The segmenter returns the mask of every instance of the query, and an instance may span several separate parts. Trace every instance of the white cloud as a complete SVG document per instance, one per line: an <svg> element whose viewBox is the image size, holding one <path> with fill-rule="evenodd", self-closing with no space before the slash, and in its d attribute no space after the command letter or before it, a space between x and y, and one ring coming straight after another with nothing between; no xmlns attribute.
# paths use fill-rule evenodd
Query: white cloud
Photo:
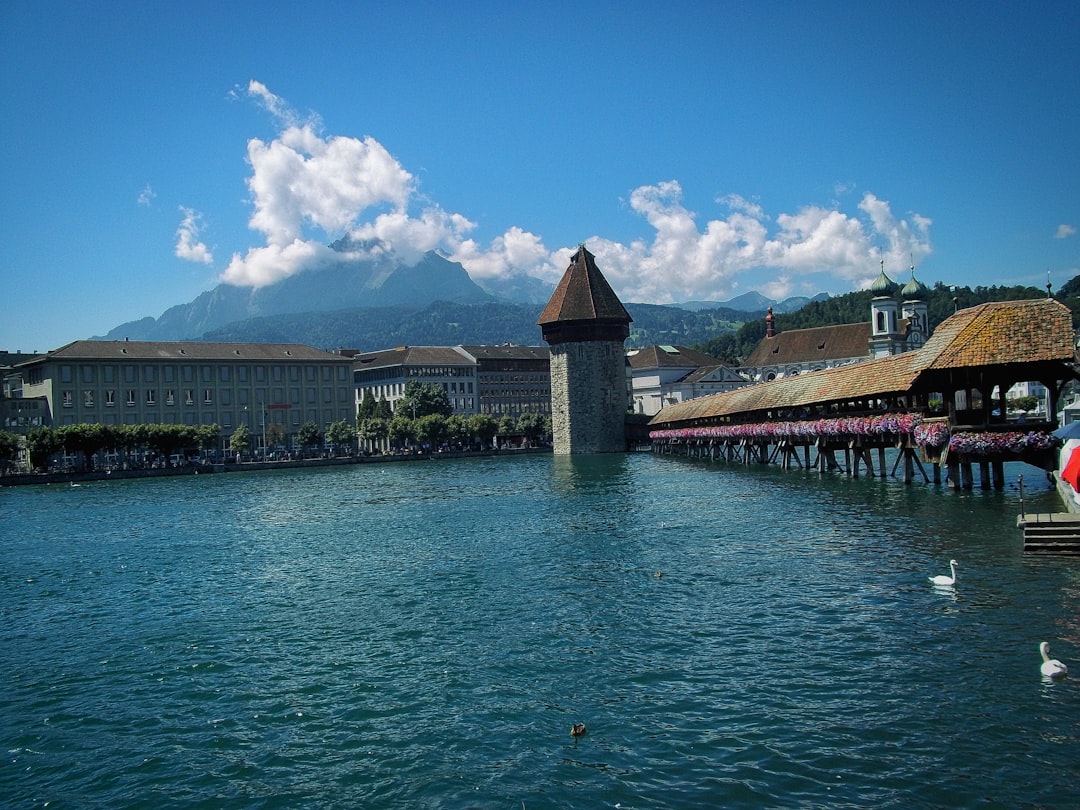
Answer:
<svg viewBox="0 0 1080 810"><path fill-rule="evenodd" d="M1076 229L1074 226L1062 223L1058 225L1055 234L1055 238L1060 239L1068 238L1076 233Z"/></svg>
<svg viewBox="0 0 1080 810"><path fill-rule="evenodd" d="M174 250L175 255L181 259L209 265L213 263L213 258L212 254L205 244L199 239L202 229L202 218L199 213L189 208L180 207L183 218L176 232L177 240Z"/></svg>
<svg viewBox="0 0 1080 810"><path fill-rule="evenodd" d="M275 117L282 129L269 143L255 138L247 143L253 209L248 225L262 236L265 244L234 254L221 279L237 285L263 286L310 268L353 257L392 253L409 264L427 250L440 249L479 280L526 273L554 282L561 278L575 246L547 247L539 235L514 225L485 245L470 236L477 226L466 217L420 199L414 178L378 141L370 137L321 136L315 115L304 120L260 82L251 81L246 94ZM825 274L852 287L867 286L878 273L880 258L895 278L911 263L920 263L930 252L930 220L916 213L897 218L888 202L866 192L853 213L846 213L836 201L830 206L808 205L795 212L767 213L760 204L732 193L715 200L724 210L706 221L685 206L680 182L671 180L633 189L629 205L650 226L651 233L626 245L597 235L585 241L622 300L663 303L702 298L723 299L745 289L769 290L774 294L815 293ZM358 251L345 257L325 245L345 234L355 240Z"/></svg>
<svg viewBox="0 0 1080 810"><path fill-rule="evenodd" d="M138 195L137 200L138 205L145 207L149 207L152 203L156 196L156 194L148 182Z"/></svg>
<svg viewBox="0 0 1080 810"><path fill-rule="evenodd" d="M257 286L273 283L305 268L304 259L325 261L324 244L353 230L398 232L403 255L418 242L431 241L430 231L439 229L430 216L410 221L404 211L414 192L413 178L375 138L320 137L311 121L301 124L285 103L258 81L249 84L249 94L286 126L277 138L268 143L253 138L248 144L248 161L252 172L247 181L254 208L248 226L264 235L266 246L250 249L244 257L235 253L222 278L228 283ZM359 216L372 209L384 209L374 222L359 224Z"/></svg>

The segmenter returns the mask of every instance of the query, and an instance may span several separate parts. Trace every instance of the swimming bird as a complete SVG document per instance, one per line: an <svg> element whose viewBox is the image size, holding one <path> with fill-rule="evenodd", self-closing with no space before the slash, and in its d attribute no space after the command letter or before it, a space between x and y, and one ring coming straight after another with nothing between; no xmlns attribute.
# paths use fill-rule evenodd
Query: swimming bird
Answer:
<svg viewBox="0 0 1080 810"><path fill-rule="evenodd" d="M1041 642L1039 648L1043 663L1042 662L1040 670L1043 675L1053 678L1066 675L1068 671L1067 666L1060 661L1049 657L1049 646L1048 642Z"/></svg>
<svg viewBox="0 0 1080 810"><path fill-rule="evenodd" d="M939 575L929 578L929 581L936 586L953 586L956 582L956 573L957 562L954 558L949 562L951 575Z"/></svg>
<svg viewBox="0 0 1080 810"><path fill-rule="evenodd" d="M570 732L570 736L577 737L583 736L588 732L584 723L578 722L573 725Z"/></svg>

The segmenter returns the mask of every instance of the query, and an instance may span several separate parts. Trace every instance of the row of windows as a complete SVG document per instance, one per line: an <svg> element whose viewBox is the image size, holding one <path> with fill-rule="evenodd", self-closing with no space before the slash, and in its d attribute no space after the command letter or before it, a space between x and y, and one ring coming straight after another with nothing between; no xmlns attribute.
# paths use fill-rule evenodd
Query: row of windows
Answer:
<svg viewBox="0 0 1080 810"><path fill-rule="evenodd" d="M403 369L406 376L413 377L471 377L475 376L475 371L473 367L445 366L426 367L424 366L416 366Z"/></svg>
<svg viewBox="0 0 1080 810"><path fill-rule="evenodd" d="M243 424L257 434L261 434L262 423L257 415L247 412L222 411L218 413L204 413L200 415L193 412L181 413L163 413L157 424L183 424L188 425L217 423L224 433L230 432L237 426ZM296 429L306 420L325 427L340 416L324 409L321 413L318 409L291 409L287 422L277 421L277 423ZM112 426L123 424L131 425L148 423L146 419L133 414L120 413L104 413L100 419L100 423ZM76 417L72 415L62 415L58 422L62 425L71 425L76 423ZM92 423L97 420L83 418L80 422ZM266 425L271 424L275 421L268 418Z"/></svg>
<svg viewBox="0 0 1080 810"><path fill-rule="evenodd" d="M257 382L285 382L315 381L331 382L335 375L331 366L254 366L166 365L125 366L80 364L78 376L81 383L89 384L97 382L99 374L102 382L107 384L121 381L127 383L146 382L196 382L211 383L217 380L224 383L229 383L234 375L241 384L253 379ZM61 363L58 368L59 381L63 384L71 384L75 382L76 366ZM348 369L343 365L338 365L336 376L338 382L346 382Z"/></svg>
<svg viewBox="0 0 1080 810"><path fill-rule="evenodd" d="M232 389L182 389L179 397L175 389L160 390L148 387L141 396L137 389L125 389L124 394L125 406L134 407L141 401L148 406L155 406L161 403L167 406L183 405L193 406L200 402L204 405L214 405L216 395L221 405L232 406ZM100 393L102 406L114 408L117 404L117 390L107 389ZM82 390L83 407L91 408L96 407L98 392L92 389ZM67 408L74 407L74 391L65 388L61 393L61 406ZM311 405L319 401L318 388L306 388L306 402ZM250 405L248 389L240 389L237 393L238 404L245 407ZM322 388L322 402L328 404L333 401L333 388ZM300 404L300 388L290 389L290 404ZM350 402L350 390L342 387L337 393L340 402ZM282 402L282 390L275 391L273 402ZM262 407L262 402L255 402L255 408Z"/></svg>

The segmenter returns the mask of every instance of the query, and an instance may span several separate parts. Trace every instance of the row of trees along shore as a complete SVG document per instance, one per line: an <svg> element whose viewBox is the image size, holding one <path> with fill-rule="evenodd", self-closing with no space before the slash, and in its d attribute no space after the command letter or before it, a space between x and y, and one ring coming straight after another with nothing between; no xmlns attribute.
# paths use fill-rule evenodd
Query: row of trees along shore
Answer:
<svg viewBox="0 0 1080 810"><path fill-rule="evenodd" d="M375 400L368 391L358 407L357 420L357 433L361 444L369 449L377 447L399 447L416 444L437 447L443 444L468 446L474 443L489 445L496 436L518 436L534 444L551 438L551 419L539 413L523 413L516 417L505 415L498 418L489 414L455 415L445 389L440 385L411 380L405 384L403 395L392 410L386 399Z"/></svg>
<svg viewBox="0 0 1080 810"><path fill-rule="evenodd" d="M414 446L438 447L446 443L452 446L490 445L495 436L518 436L534 443L551 437L550 419L539 414L525 413L516 418L476 414L469 416L453 415L446 392L440 385L408 382L394 412L387 401L365 398L359 408L356 428L344 420L331 423L323 435L311 421L298 426L293 450L316 452L330 446L338 453L355 451L358 443L368 450ZM148 455L167 467L175 456L189 457L221 448L222 432L217 424L198 426L150 424L116 426L86 423L56 427L37 427L25 434L31 469L46 469L50 458L59 453L81 457L83 470L92 469L95 456L102 451L125 455L122 463L128 467L145 466ZM228 454L246 455L256 443L252 429L242 424L229 435ZM0 469L9 466L18 457L18 436L0 430ZM268 451L285 444L285 427L277 422L265 425L265 444Z"/></svg>

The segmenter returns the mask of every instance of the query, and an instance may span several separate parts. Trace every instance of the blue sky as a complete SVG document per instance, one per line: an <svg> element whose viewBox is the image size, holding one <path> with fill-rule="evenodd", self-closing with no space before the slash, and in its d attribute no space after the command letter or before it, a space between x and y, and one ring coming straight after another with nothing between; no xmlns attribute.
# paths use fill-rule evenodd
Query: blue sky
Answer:
<svg viewBox="0 0 1080 810"><path fill-rule="evenodd" d="M729 298L754 289L776 298L822 291L839 294L868 285L884 263L890 276L948 285L1062 284L1080 273L1080 3L1009 3L314 3L8 2L0 6L0 287L3 291L0 349L41 352L185 302L222 281L259 286L334 260L325 245L346 234L373 239L405 258L438 247L479 278L525 272L557 281L577 243L585 242L623 301L658 302Z"/></svg>

